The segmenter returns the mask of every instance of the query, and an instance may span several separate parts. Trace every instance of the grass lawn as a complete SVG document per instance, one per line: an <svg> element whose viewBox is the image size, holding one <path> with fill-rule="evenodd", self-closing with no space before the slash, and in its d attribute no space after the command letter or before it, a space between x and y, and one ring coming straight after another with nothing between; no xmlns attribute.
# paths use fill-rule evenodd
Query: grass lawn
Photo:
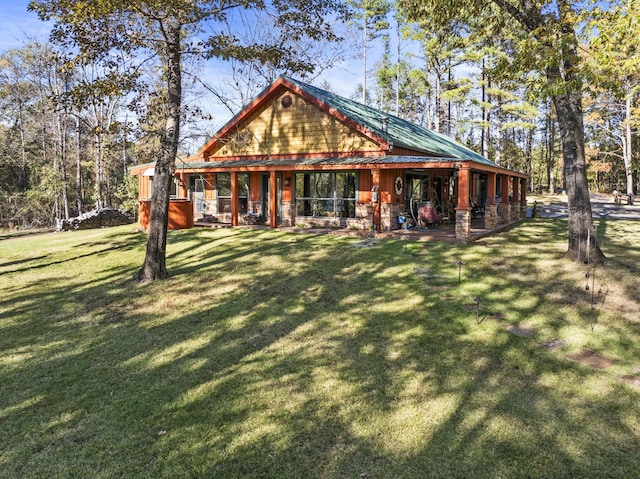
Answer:
<svg viewBox="0 0 640 479"><path fill-rule="evenodd" d="M9 238L0 241L0 478L485 478L639 477L640 461L640 222L598 221L598 236L609 261L594 270L565 260L567 221L534 219L506 232L469 245L388 240L367 242L357 238L243 229L171 231L167 253L171 279L151 284L135 284L131 279L143 260L146 236L126 227ZM597 368L576 359L592 360Z"/></svg>

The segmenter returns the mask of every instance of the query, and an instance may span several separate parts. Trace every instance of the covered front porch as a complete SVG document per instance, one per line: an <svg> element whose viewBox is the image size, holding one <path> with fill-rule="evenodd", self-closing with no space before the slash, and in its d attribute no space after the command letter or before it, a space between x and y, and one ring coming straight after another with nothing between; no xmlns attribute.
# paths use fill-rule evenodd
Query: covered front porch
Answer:
<svg viewBox="0 0 640 479"><path fill-rule="evenodd" d="M195 224L223 224L233 227L256 224L274 228L284 227L348 229L382 233L401 230L409 231L402 217L413 217L421 205L430 204L440 213L441 223L418 227L414 222L414 229L452 231L457 239L467 239L474 235L474 229L493 230L526 216L526 176L513 171L471 162L451 161L440 159L387 157L383 158L338 159L292 164L271 161L268 166L235 162L196 164L183 163L175 172L175 191L171 202L189 202ZM145 179L153 180L147 169L140 177L142 192ZM175 215L185 214L183 206L169 210ZM182 225L186 222L170 218L170 224Z"/></svg>

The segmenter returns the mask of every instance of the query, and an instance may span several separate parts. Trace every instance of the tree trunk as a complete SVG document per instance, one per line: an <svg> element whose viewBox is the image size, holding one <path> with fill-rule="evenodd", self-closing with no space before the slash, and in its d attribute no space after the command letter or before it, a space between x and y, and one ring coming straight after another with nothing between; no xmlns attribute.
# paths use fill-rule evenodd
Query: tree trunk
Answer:
<svg viewBox="0 0 640 479"><path fill-rule="evenodd" d="M170 186L175 167L178 146L180 122L181 96L181 26L179 22L175 21L168 23L164 32L166 43L167 95L167 117L161 141L161 152L155 166L154 187L152 194L151 204L149 234L144 262L141 268L136 275L137 281L151 281L168 277L166 266L166 251Z"/></svg>
<svg viewBox="0 0 640 479"><path fill-rule="evenodd" d="M554 194L556 181L555 176L555 122L552 117L550 111L548 111L548 141L547 145L548 149L548 189L549 193Z"/></svg>
<svg viewBox="0 0 640 479"><path fill-rule="evenodd" d="M628 195L633 195L634 191L634 187L632 171L632 153L631 114L631 93L629 93L626 98L625 105L625 120L624 122L625 128L623 144L623 154L625 171L626 181L626 191Z"/></svg>
<svg viewBox="0 0 640 479"><path fill-rule="evenodd" d="M568 248L566 256L578 262L600 262L604 257L597 245L596 236L593 222L586 170L582 104L582 96L580 90L553 96L561 138L564 163L564 174L568 198L568 225L569 229Z"/></svg>
<svg viewBox="0 0 640 479"><path fill-rule="evenodd" d="M363 74L362 97L362 104L365 105L367 104L367 63L368 37L367 20L365 16L364 20L363 31L363 43L364 41L363 50Z"/></svg>
<svg viewBox="0 0 640 479"><path fill-rule="evenodd" d="M442 114L441 107L441 80L439 70L436 70L435 79L435 92L434 107L433 130L439 133L442 131L440 127Z"/></svg>
<svg viewBox="0 0 640 479"><path fill-rule="evenodd" d="M81 152L81 131L80 120L78 115L75 116L76 122L76 192L77 214L79 217L83 212L82 184Z"/></svg>
<svg viewBox="0 0 640 479"><path fill-rule="evenodd" d="M67 113L60 113L56 116L59 144L59 165L61 184L60 188L61 188L62 205L64 210L64 218L68 220L70 217L69 203L67 191L67 173L66 169L67 155L67 134L66 127Z"/></svg>
<svg viewBox="0 0 640 479"><path fill-rule="evenodd" d="M103 190L104 186L104 177L103 158L104 152L102 139L102 135L98 130L100 129L100 125L96 123L94 134L95 158L95 205L96 209L102 209L105 205L103 200L104 192Z"/></svg>
<svg viewBox="0 0 640 479"><path fill-rule="evenodd" d="M502 148L502 132L501 111L501 107L502 103L501 96L497 96L497 104L495 110L495 126L496 124L494 140L495 146L495 152L494 161L497 165L501 165L502 159L501 154Z"/></svg>
<svg viewBox="0 0 640 479"><path fill-rule="evenodd" d="M585 150L581 83L577 74L580 58L578 51L578 41L572 23L573 10L569 0L558 1L558 8L560 27L560 35L558 47L561 59L550 63L547 69L547 78L556 112L561 141L564 164L564 177L568 198L568 249L565 256L578 262L591 263L598 263L605 259L597 244L597 237L593 222L588 183Z"/></svg>
<svg viewBox="0 0 640 479"><path fill-rule="evenodd" d="M490 86L490 80L485 69L485 59L483 56L482 63L482 86L481 91L482 113L481 145L482 152L482 156L489 159L489 150L490 128L489 122L490 120L490 112L486 105L489 100L486 91L487 87Z"/></svg>

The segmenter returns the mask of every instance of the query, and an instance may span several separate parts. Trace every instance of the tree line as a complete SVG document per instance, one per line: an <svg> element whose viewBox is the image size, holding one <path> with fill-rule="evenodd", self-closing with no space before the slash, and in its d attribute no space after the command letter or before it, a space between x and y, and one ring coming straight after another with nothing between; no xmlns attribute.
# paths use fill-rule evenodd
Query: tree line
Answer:
<svg viewBox="0 0 640 479"><path fill-rule="evenodd" d="M534 70L519 72L513 70L513 47L519 33L503 25L490 28L491 11L475 21L489 24L472 30L459 21L437 26L428 18L412 22L404 5L383 0L351 0L352 14L348 25L343 25L343 48L334 50L331 55L321 55L317 44L314 53L320 72L344 60L349 48L362 62L362 79L351 97L452 137L501 165L529 173L531 192L555 191L565 187L556 111L541 88L539 75ZM153 150L158 147L160 104L153 69L148 69L146 89L135 94L116 84L108 90L90 87L108 72L103 65L77 63L71 68L50 44L30 39L23 48L7 51L0 56L0 167L0 226L50 225L90 209L111 206L136 211L136 184L127 176L128 165L153 160ZM607 12L591 11L591 21L585 25L580 52L585 72L585 128L590 188L597 191L637 192L640 109L638 105L640 77L637 43L639 24L633 1L615 5ZM199 91L214 94L233 114L281 72L271 63L236 57L225 88L200 85ZM194 98L183 106L196 142L211 133ZM258 35L270 35L266 29Z"/></svg>
<svg viewBox="0 0 640 479"><path fill-rule="evenodd" d="M510 17L501 13L496 5L507 2L474 2L450 2L448 7L432 2L418 2L412 7L410 2L391 3L386 0L353 0L361 12L356 20L367 41L363 41L364 51L375 39L383 45L383 56L368 70L366 50L362 56L366 76L353 99L362 97L367 103L452 137L499 164L525 172L530 176L529 186L532 192L551 192L566 188L557 113L545 84L548 71L543 58L536 58L539 39L532 42L533 31L542 30L541 37L556 35L546 25L540 24L530 32L522 32L522 26L509 23ZM581 82L587 160L590 189L594 191L634 193L638 190L640 167L638 152L640 145L640 52L637 39L640 32L640 2L634 1L612 2L606 11L594 6L575 11L572 25L576 30L578 41L575 80ZM533 13L524 11L525 2L512 2L525 16ZM417 21L410 21L413 9L423 9ZM560 4L564 2L534 2L534 6Z"/></svg>
<svg viewBox="0 0 640 479"><path fill-rule="evenodd" d="M208 0L146 0L142 2L105 1L93 4L64 0L33 0L28 8L53 25L49 43L30 42L22 49L4 52L0 60L1 143L0 178L2 226L17 221L24 225L43 224L96 207L113 206L135 208L136 194L126 173L128 164L155 161L156 173L150 233L143 275L147 280L165 276L166 215L173 164L186 133L209 134L207 127L189 128L189 121L203 125L197 95L207 91L235 113L255 92L283 72L307 79L345 60L353 48L362 62L362 81L353 95L364 102L451 136L504 166L529 173L533 191L567 190L570 205L569 252L592 224L588 189L634 191L638 180L638 103L640 68L638 58L638 0L578 4L563 0L397 0L286 0L227 2ZM232 63L230 76L214 85L201 69L212 60Z"/></svg>

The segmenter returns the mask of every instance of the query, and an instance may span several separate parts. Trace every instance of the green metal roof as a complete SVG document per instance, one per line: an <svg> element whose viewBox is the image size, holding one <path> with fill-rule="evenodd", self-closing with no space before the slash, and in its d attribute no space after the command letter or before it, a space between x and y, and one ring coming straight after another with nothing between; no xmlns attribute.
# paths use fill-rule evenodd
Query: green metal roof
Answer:
<svg viewBox="0 0 640 479"><path fill-rule="evenodd" d="M391 155L371 157L331 157L286 159L280 158L250 159L215 161L188 161L188 159L177 159L176 168L199 169L214 169L256 167L310 166L335 165L342 166L371 164L386 165L413 164L419 168L419 164L453 161L470 161L482 165L504 169L495 163L446 136L398 117L283 75L279 82L292 85L360 126L395 146L409 149L421 153L421 156L409 156ZM147 165L135 165L129 168L154 167L154 162ZM273 85L256 97L261 98ZM382 118L387 118L385 129Z"/></svg>
<svg viewBox="0 0 640 479"><path fill-rule="evenodd" d="M368 130L390 142L395 146L402 147L422 152L429 155L472 161L491 166L497 166L495 163L446 136L387 113L288 77L282 77L286 80L317 99L364 127ZM383 127L382 118L387 118L386 132Z"/></svg>

